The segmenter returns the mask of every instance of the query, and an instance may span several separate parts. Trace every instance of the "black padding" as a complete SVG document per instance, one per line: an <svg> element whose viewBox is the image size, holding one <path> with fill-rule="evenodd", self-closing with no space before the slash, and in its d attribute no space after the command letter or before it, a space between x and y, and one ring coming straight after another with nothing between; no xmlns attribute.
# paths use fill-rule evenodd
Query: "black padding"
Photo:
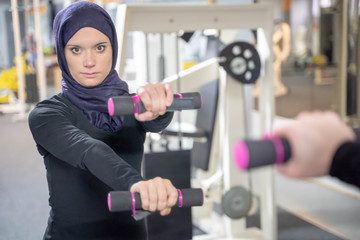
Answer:
<svg viewBox="0 0 360 240"><path fill-rule="evenodd" d="M111 208L110 211L112 212L116 212L132 210L133 208L133 204L132 200L131 193L127 191L113 191L109 193L110 195ZM141 201L139 192L134 194L135 202L135 208L137 209L141 209Z"/></svg>
<svg viewBox="0 0 360 240"><path fill-rule="evenodd" d="M168 108L167 106L167 111L179 111L184 110L197 109L201 108L202 100L200 93L196 92L192 92L190 93L182 93L182 98L180 98L178 94L174 95L173 103ZM110 97L113 101L114 105L114 115L129 115L134 114L136 106L137 104L138 113L146 112L146 109L141 101L134 103L132 96L119 96L117 97Z"/></svg>
<svg viewBox="0 0 360 240"><path fill-rule="evenodd" d="M182 93L182 99L185 100L191 100L191 102L185 104L185 103L182 105L187 105L187 108L186 108L183 106L184 109L200 109L202 105L202 97L200 93L201 92L188 92L186 93Z"/></svg>
<svg viewBox="0 0 360 240"><path fill-rule="evenodd" d="M248 169L252 168L275 164L277 159L277 153L276 148L274 144L274 141L270 139L264 139L262 140L248 140L244 141L247 146L249 154L249 160ZM282 145L284 153L284 157L283 162L287 162L291 156L291 151L290 144L287 139L283 138L280 138Z"/></svg>
<svg viewBox="0 0 360 240"><path fill-rule="evenodd" d="M180 151L158 152L146 153L144 157L143 168L144 176L146 179L150 179L159 176L170 180L176 188L181 189L186 188L190 188L190 150L178 150ZM149 240L169 239L174 240L192 239L192 221L191 208L172 208L171 213L166 216L162 216L157 212L148 216L147 218L148 230L148 236Z"/></svg>
<svg viewBox="0 0 360 240"><path fill-rule="evenodd" d="M272 164L276 162L276 151L273 142L269 140L261 140L259 141L246 141L247 147L248 145L249 157L249 163L248 168L252 168Z"/></svg>
<svg viewBox="0 0 360 240"><path fill-rule="evenodd" d="M357 113L357 84L358 79L357 75L352 74L349 70L347 73L346 84L346 115L353 115Z"/></svg>
<svg viewBox="0 0 360 240"><path fill-rule="evenodd" d="M114 116L125 115L129 115L134 114L135 107L134 102L134 101L131 96L120 96L118 97L112 97L111 99L113 100L114 108Z"/></svg>
<svg viewBox="0 0 360 240"><path fill-rule="evenodd" d="M182 207L189 207L198 206L202 206L204 201L204 197L202 189L199 189L190 188L186 189L181 189L183 199L183 203Z"/></svg>
<svg viewBox="0 0 360 240"><path fill-rule="evenodd" d="M133 203L132 199L131 192L127 191L114 191L110 192L111 212L127 211L133 209ZM180 193L175 207L182 207L203 206L203 193L202 189L195 189L189 188L187 189L180 189L182 197L182 206L180 199ZM138 210L142 209L142 204L140 194L137 192L133 193L135 201L135 209Z"/></svg>
<svg viewBox="0 0 360 240"><path fill-rule="evenodd" d="M206 171L208 170L211 151L212 141L213 137L216 118L218 99L218 80L215 80L203 85L200 89L199 92L202 97L202 106L197 112L195 126L197 131L189 131L191 132L182 131L182 136L186 137L197 138L201 138L206 140L204 141L194 141L192 150L191 151L191 165L197 168L202 169ZM178 136L179 132L168 129L165 129L162 133L162 135L169 136Z"/></svg>
<svg viewBox="0 0 360 240"><path fill-rule="evenodd" d="M219 82L217 79L202 86L199 91L202 96L203 100L203 104L201 108L197 111L197 115L195 125L198 133L201 133L202 137L206 137L207 141L203 142L194 141L193 148L191 151L191 162L192 166L208 171L210 156L216 118L218 102L218 86Z"/></svg>

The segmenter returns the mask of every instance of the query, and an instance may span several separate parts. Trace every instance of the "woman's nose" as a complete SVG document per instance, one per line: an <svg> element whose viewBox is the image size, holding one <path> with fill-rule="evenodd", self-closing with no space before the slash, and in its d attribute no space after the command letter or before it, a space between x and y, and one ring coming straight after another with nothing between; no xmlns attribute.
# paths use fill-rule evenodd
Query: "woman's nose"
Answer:
<svg viewBox="0 0 360 240"><path fill-rule="evenodd" d="M96 60L94 55L91 51L87 51L84 57L84 66L88 68L94 67L96 63Z"/></svg>

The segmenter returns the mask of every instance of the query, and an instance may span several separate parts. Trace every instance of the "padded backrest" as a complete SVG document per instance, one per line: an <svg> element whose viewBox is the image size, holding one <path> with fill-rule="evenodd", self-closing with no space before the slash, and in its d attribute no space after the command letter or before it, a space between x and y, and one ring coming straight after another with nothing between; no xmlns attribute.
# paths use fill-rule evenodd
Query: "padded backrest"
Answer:
<svg viewBox="0 0 360 240"><path fill-rule="evenodd" d="M195 124L197 128L206 133L207 141L205 142L194 142L193 148L191 152L191 162L192 166L202 169L206 171L208 170L212 142L213 132L215 125L216 116L218 101L218 86L219 82L217 79L202 86L199 91L201 93L203 101L202 107L198 110Z"/></svg>

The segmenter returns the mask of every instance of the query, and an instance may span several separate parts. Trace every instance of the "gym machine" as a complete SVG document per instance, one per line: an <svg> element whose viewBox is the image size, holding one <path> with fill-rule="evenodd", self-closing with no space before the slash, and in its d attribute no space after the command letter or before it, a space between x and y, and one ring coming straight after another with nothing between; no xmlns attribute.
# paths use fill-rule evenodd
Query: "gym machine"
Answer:
<svg viewBox="0 0 360 240"><path fill-rule="evenodd" d="M247 5L189 5L169 6L165 5L135 6L119 5L118 10L117 25L119 44L119 55L117 69L121 77L124 73L125 57L125 50L127 46L127 33L133 31L142 31L146 33L174 33L208 29L252 29L257 31L257 44L256 48L260 54L257 61L249 61L257 52L251 44L240 42L232 45L218 57L199 64L164 80L173 86L177 92L177 82L181 81L182 91L198 91L200 86L215 79L219 79L219 98L214 131L209 170L204 173L199 179L202 184L207 183L208 188L205 188L205 206L207 201L211 203L217 202L228 208L231 212L238 207L239 192L251 197L248 190L251 184L251 177L249 172L239 171L233 159L233 146L238 139L253 138L257 137L253 130L253 99L252 95L253 83L258 80L260 89L259 100L259 125L255 127L262 132L271 132L272 123L274 114L272 45L273 23L273 5L266 3ZM261 184L259 194L261 201L261 229L247 229L244 217L248 212L249 208L242 214L238 210L236 216L223 215L218 223L212 223L224 227L223 232L214 232L205 230L208 234L193 237L193 239L242 239L246 238L257 239L277 239L276 213L274 191L273 169L269 167L256 170ZM210 188L221 181L219 191L223 198L219 200L216 195L216 191L212 192ZM241 74L243 82L233 79ZM234 57L228 58L229 53ZM248 199L251 206L252 199ZM229 201L229 204L221 204Z"/></svg>

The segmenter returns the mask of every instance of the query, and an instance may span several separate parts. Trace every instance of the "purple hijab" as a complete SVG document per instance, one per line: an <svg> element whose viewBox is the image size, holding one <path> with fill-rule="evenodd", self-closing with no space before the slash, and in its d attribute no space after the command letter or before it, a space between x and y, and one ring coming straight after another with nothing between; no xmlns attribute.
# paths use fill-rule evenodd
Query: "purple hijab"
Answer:
<svg viewBox="0 0 360 240"><path fill-rule="evenodd" d="M115 27L108 13L101 7L94 3L86 1L80 1L72 4L58 13L55 18L53 28L56 46L57 57L60 68L62 72L62 92L72 103L82 110L92 124L98 128L108 131L116 131L120 129L123 121L121 117L112 117L108 114L107 105L108 98L114 96L128 95L128 86L126 82L120 79L115 69L114 69L117 57L118 47ZM76 82L71 75L66 62L64 50L67 43L74 34L83 27L91 27L97 29L108 37L112 45L113 54L112 55L112 67L107 77L98 85L94 87L85 87Z"/></svg>

